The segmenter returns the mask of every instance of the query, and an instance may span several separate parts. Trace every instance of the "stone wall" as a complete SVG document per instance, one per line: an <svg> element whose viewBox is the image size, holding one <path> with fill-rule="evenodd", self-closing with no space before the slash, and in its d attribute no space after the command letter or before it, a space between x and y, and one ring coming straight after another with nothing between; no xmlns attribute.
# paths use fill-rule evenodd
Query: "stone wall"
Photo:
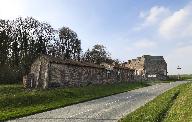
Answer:
<svg viewBox="0 0 192 122"><path fill-rule="evenodd" d="M84 62L80 62L69 60L63 60L59 58L52 57L46 56L41 56L38 58L36 60L31 66L30 79L26 77L22 78L25 84L27 80L31 83L29 84L24 86L30 86L34 88L40 87L41 88L53 87L62 86L66 87L77 86L84 86L92 84L111 84L117 82L129 82L133 81L154 80L165 80L167 77L167 64L164 59L163 56L155 56L145 55L141 57L139 57L136 59L129 60L121 66L113 66L107 67L88 63ZM32 86L30 84L34 84ZM29 80L32 79L34 80Z"/></svg>
<svg viewBox="0 0 192 122"><path fill-rule="evenodd" d="M125 67L127 67L131 69L134 69L135 70L135 74L136 76L139 75L143 75L144 74L145 62L145 58L143 57L139 57L136 59L129 60L127 61L129 62L125 63Z"/></svg>
<svg viewBox="0 0 192 122"><path fill-rule="evenodd" d="M124 81L125 82L131 81L134 79L132 70L119 68L114 68L114 69L109 71L104 68L89 67L83 66L74 65L66 64L61 64L51 63L50 67L50 71L49 73L50 77L49 84L51 86L85 86L93 84L110 84L116 82Z"/></svg>
<svg viewBox="0 0 192 122"><path fill-rule="evenodd" d="M138 81L139 79L142 80L165 80L167 77L167 64L164 59L163 56L157 56L143 55L142 57L138 57L137 59L128 60L128 62L124 64L126 68L127 67L135 70L135 77Z"/></svg>
<svg viewBox="0 0 192 122"><path fill-rule="evenodd" d="M37 58L31 66L31 70L30 74L34 74L34 82L35 86L32 87L41 87L46 88L47 86L47 81L49 80L48 73L49 61L44 57L41 57Z"/></svg>
<svg viewBox="0 0 192 122"><path fill-rule="evenodd" d="M167 78L167 64L164 59L163 56L148 56L146 57L145 58L145 67L146 77L147 75L149 79L164 80ZM155 76L156 74L156 78Z"/></svg>
<svg viewBox="0 0 192 122"><path fill-rule="evenodd" d="M112 67L114 68L109 70L102 66L101 66L84 62L71 61L67 60L62 60L45 56L40 56L32 65L30 74L34 75L35 88L39 87L43 88L52 87L65 86L63 87L80 86L85 86L93 84L111 84L117 82L129 82L134 81L134 70L130 70L129 68L121 67Z"/></svg>

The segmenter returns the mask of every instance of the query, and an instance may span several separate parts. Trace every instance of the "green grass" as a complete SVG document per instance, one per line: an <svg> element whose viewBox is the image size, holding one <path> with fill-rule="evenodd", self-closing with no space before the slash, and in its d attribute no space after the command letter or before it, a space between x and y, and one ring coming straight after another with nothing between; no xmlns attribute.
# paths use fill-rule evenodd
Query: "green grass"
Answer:
<svg viewBox="0 0 192 122"><path fill-rule="evenodd" d="M168 112L168 113L164 121L167 122L191 122L192 120L192 84L187 84L189 85L186 85L184 89L182 89L179 95L175 101L173 105Z"/></svg>
<svg viewBox="0 0 192 122"><path fill-rule="evenodd" d="M192 81L192 74L184 74L180 75L180 79L179 80L181 81L185 81L183 80L188 81ZM178 76L179 75L169 75L168 78L169 76L168 81L178 81Z"/></svg>
<svg viewBox="0 0 192 122"><path fill-rule="evenodd" d="M148 103L146 105L141 107L135 111L129 114L125 117L118 121L123 122L164 122L162 121L169 122L187 122L192 121L192 93L192 83L186 83L188 84L183 84L176 87L166 92L155 98L155 99Z"/></svg>
<svg viewBox="0 0 192 122"><path fill-rule="evenodd" d="M43 90L39 89L30 90L22 89L24 88L20 85L0 85L0 121L5 120L11 119L28 115L40 112L57 108L77 103L106 96L122 92L125 92L134 89L146 86L149 84L141 83L119 83L119 84L94 86L89 86L77 88L59 88Z"/></svg>
<svg viewBox="0 0 192 122"><path fill-rule="evenodd" d="M148 84L153 85L157 84L164 83L176 82L176 80L167 80L159 81L161 80L157 80L153 81L142 81Z"/></svg>

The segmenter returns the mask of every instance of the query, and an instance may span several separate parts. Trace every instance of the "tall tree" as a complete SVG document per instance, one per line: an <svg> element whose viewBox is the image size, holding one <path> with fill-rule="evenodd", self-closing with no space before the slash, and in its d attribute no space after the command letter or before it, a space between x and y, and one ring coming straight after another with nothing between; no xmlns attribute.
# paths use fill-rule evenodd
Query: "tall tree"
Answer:
<svg viewBox="0 0 192 122"><path fill-rule="evenodd" d="M53 40L54 36L54 32L55 30L50 25L46 23L42 23L35 19L31 17L23 18L20 17L15 20L12 21L14 37L13 35L14 43L14 45L18 45L17 47L19 51L19 53L18 55L20 60L20 66L19 66L24 74L29 71L29 67L35 58L41 54L47 54L48 51L47 46ZM16 54L16 46L13 46L12 49L12 54Z"/></svg>
<svg viewBox="0 0 192 122"><path fill-rule="evenodd" d="M110 57L110 54L106 51L106 47L102 45L96 44L98 45L94 45L91 51L88 49L85 53L83 57L83 60L93 63L99 64L103 62L109 63L113 62L112 61Z"/></svg>
<svg viewBox="0 0 192 122"><path fill-rule="evenodd" d="M74 31L67 27L62 27L59 31L60 46L60 50L61 54L63 57L63 58L68 59L80 60L81 45L81 41L79 40L77 35Z"/></svg>
<svg viewBox="0 0 192 122"><path fill-rule="evenodd" d="M0 64L3 65L7 64L8 62L9 54L9 50L11 42L9 36L10 32L9 31L10 28L9 21L4 20L0 20Z"/></svg>
<svg viewBox="0 0 192 122"><path fill-rule="evenodd" d="M0 68L0 82L2 78L3 79L8 79L7 76L11 76L20 78L25 74L29 72L30 66L34 60L35 59L41 54L45 54L55 56L62 56L66 59L80 60L81 46L81 42L78 38L76 33L70 29L65 27L61 28L59 31L52 28L50 24L42 22L39 21L31 17L24 18L20 17L13 20L1 20L0 18ZM3 72L6 71L3 69L7 69L7 73Z"/></svg>

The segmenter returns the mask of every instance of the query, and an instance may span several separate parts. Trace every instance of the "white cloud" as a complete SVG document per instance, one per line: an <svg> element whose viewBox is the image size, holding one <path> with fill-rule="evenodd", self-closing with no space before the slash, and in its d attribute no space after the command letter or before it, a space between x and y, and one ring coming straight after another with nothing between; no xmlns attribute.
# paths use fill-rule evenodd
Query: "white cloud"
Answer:
<svg viewBox="0 0 192 122"><path fill-rule="evenodd" d="M140 40L135 43L134 44L135 47L138 48L143 49L147 49L156 47L156 43L153 41L151 41L147 39L143 39L141 40Z"/></svg>
<svg viewBox="0 0 192 122"><path fill-rule="evenodd" d="M192 2L191 2L182 8L173 12L170 11L170 9L162 6L156 6L152 7L149 11L143 12L145 11L141 11L139 17L145 20L140 24L141 25L135 27L134 30L138 31L146 27L148 27L148 29L152 26L154 30L157 30L157 33L152 34L154 35L155 34L161 38L161 40L166 40L164 39L171 41L171 40L175 41L186 40L184 41L189 41L191 40L188 40L192 38Z"/></svg>
<svg viewBox="0 0 192 122"><path fill-rule="evenodd" d="M159 23L163 19L168 16L169 16L171 12L170 11L169 9L162 6L156 6L152 7L149 11L142 11L139 13L139 17L145 20L144 21L144 22L138 26L133 29L133 30L137 31L149 26L155 25Z"/></svg>
<svg viewBox="0 0 192 122"><path fill-rule="evenodd" d="M169 9L162 6L156 6L152 7L148 13L146 15L145 17L144 15L145 23L149 24L153 24L164 18L165 16L169 15L170 11Z"/></svg>
<svg viewBox="0 0 192 122"><path fill-rule="evenodd" d="M139 14L140 19L141 18L145 18L147 13L143 11L142 10Z"/></svg>
<svg viewBox="0 0 192 122"><path fill-rule="evenodd" d="M160 25L159 30L160 35L169 39L182 39L191 38L192 36L192 3L190 3L190 4L184 7L184 8L174 12L172 15L166 18L162 21Z"/></svg>

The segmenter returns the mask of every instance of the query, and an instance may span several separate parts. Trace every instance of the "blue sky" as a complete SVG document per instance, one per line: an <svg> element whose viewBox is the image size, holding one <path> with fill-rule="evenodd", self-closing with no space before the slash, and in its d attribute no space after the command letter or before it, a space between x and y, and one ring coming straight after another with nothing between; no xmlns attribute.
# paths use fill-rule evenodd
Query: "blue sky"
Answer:
<svg viewBox="0 0 192 122"><path fill-rule="evenodd" d="M192 74L192 11L192 0L0 0L1 5L0 10L0 18L5 19L13 19L20 16L23 17L31 16L41 21L49 22L54 28L60 28L63 26L67 26L76 32L82 41L82 47L84 51L96 44L102 44L107 47L108 50L111 54L112 58L116 58L125 61L145 54L156 55L163 55L168 63L168 70L169 74L176 74L179 72L175 69L179 64L182 68L181 73L188 73Z"/></svg>

